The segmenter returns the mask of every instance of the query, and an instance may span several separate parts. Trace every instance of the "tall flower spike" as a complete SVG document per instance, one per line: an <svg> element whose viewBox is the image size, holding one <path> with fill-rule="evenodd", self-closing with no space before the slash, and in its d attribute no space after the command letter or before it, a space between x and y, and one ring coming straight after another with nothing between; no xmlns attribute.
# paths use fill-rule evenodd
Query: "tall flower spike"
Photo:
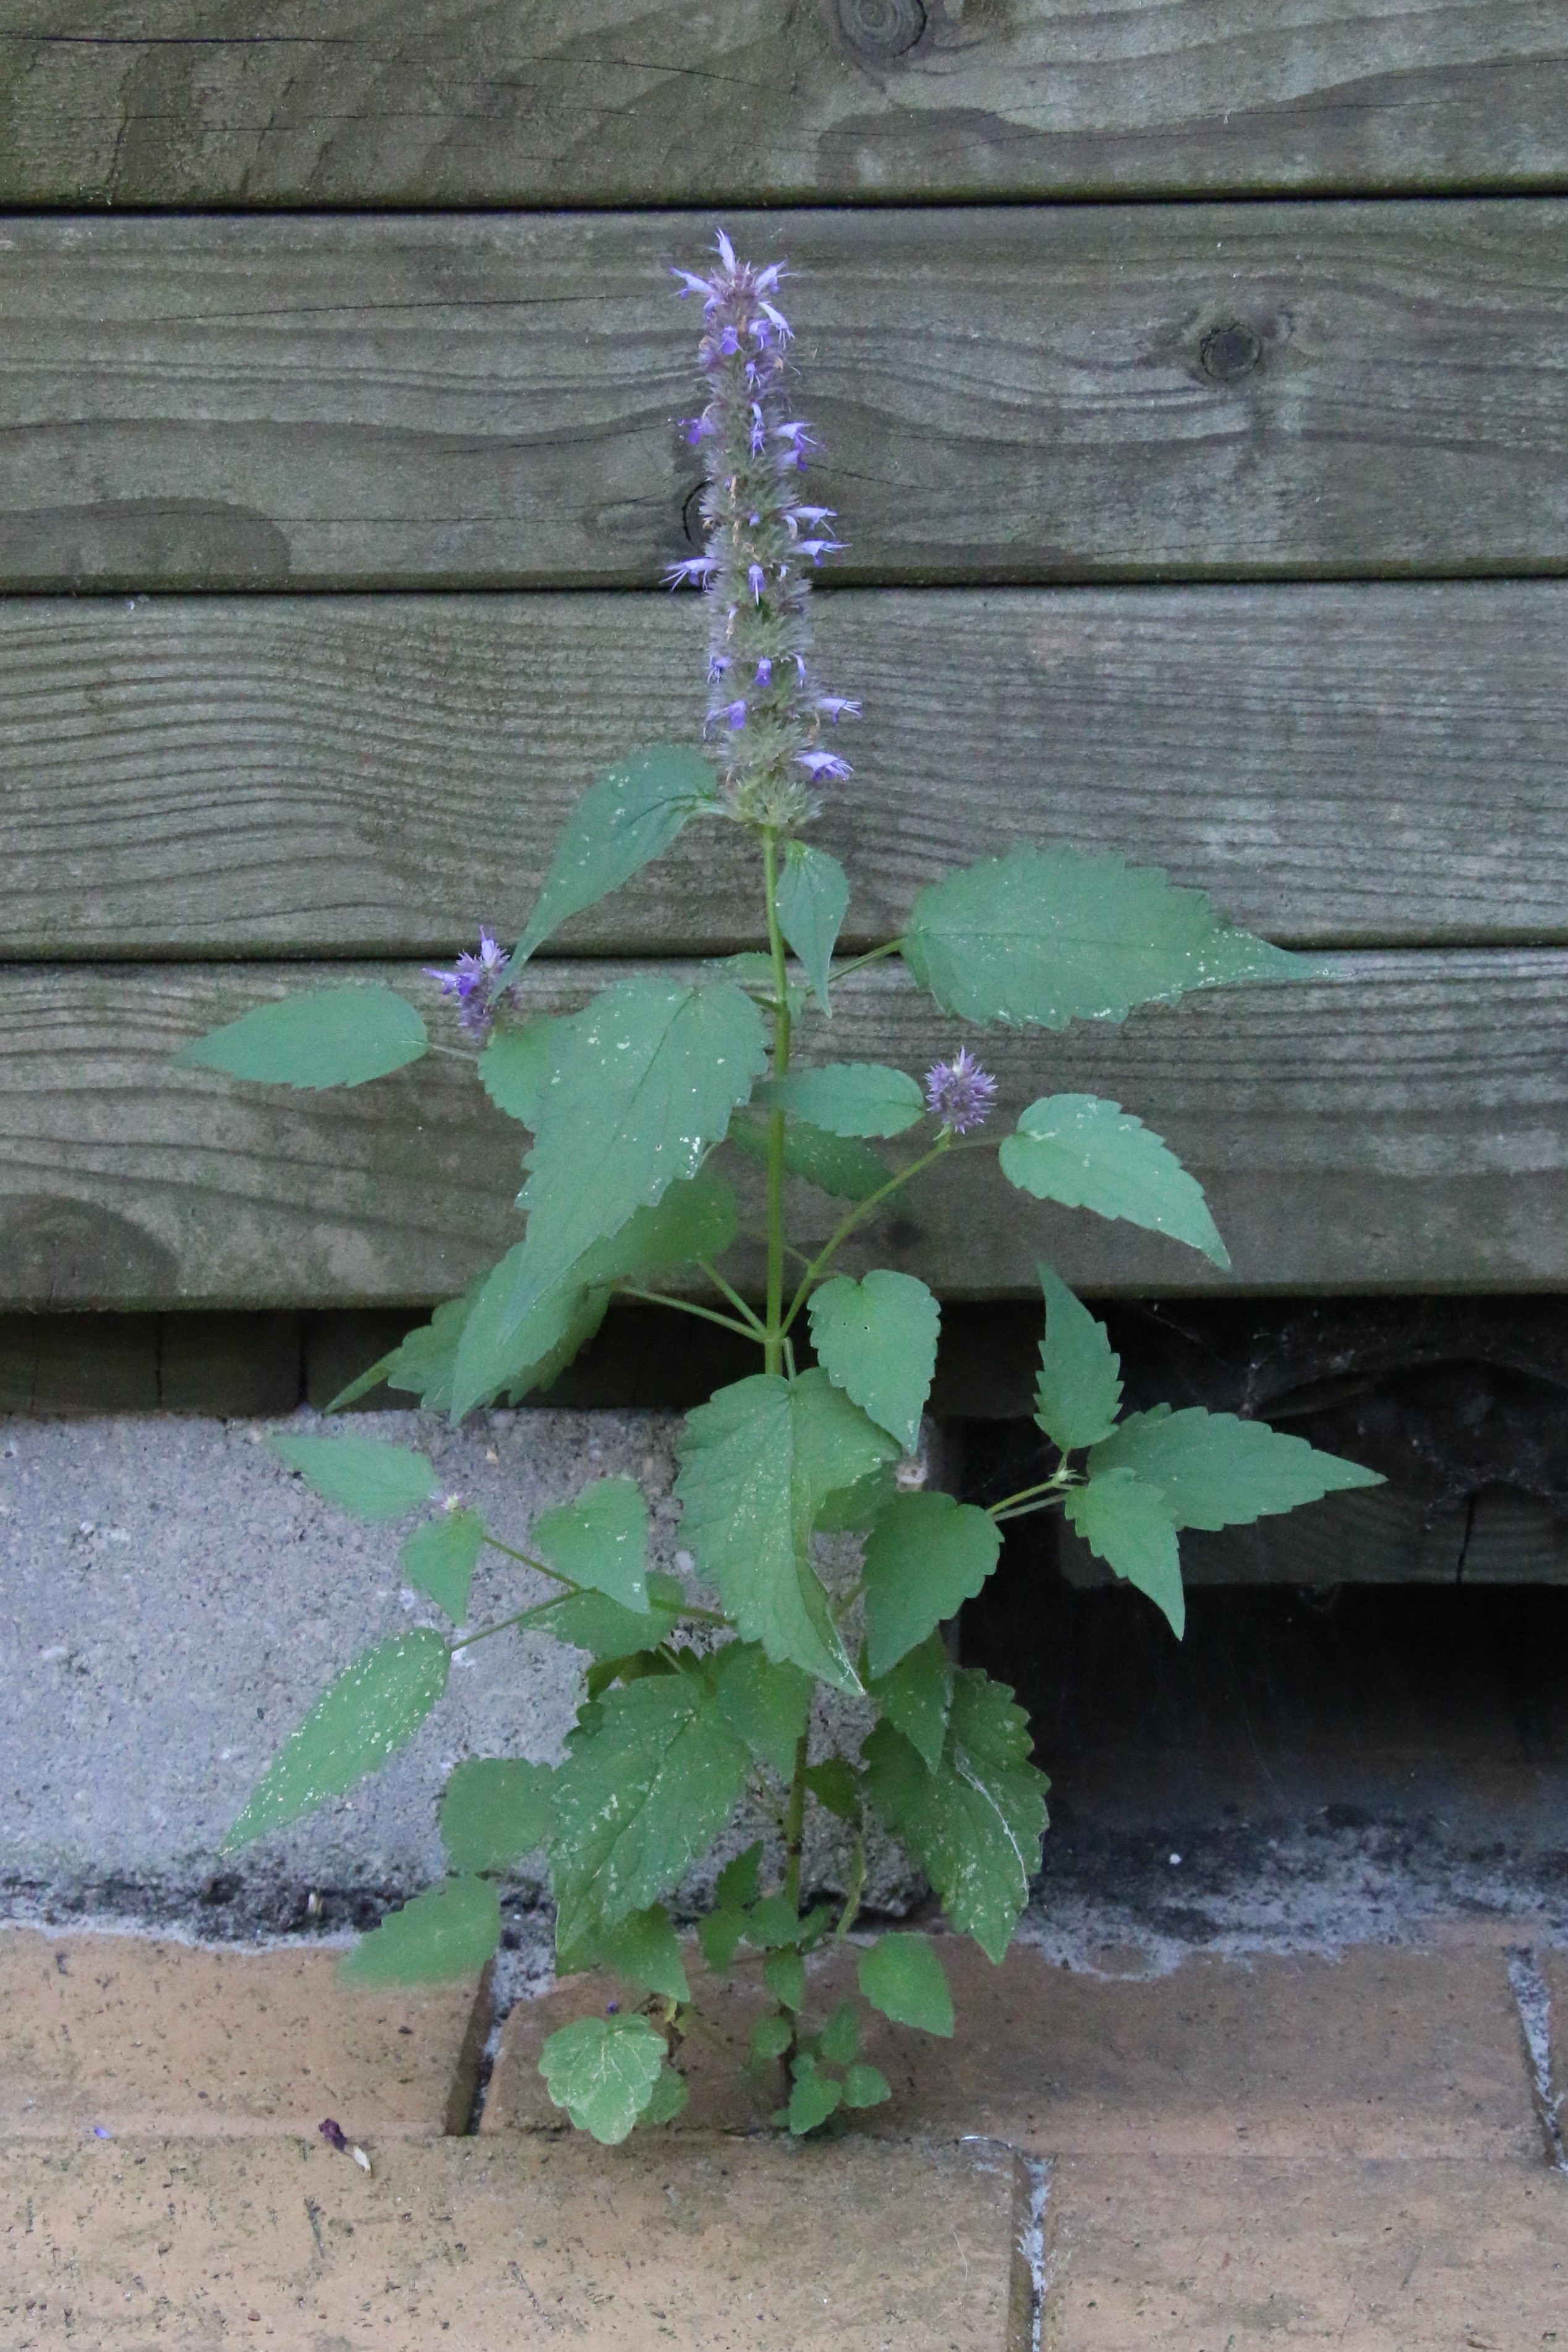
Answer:
<svg viewBox="0 0 1568 2352"><path fill-rule="evenodd" d="M857 702L817 693L810 678L809 569L840 546L825 530L834 512L797 499L795 478L816 446L806 425L791 414L786 352L792 331L774 299L785 268L742 262L722 230L716 238L717 264L707 277L677 268L681 295L700 298L705 320L699 351L709 398L701 415L686 425L688 441L703 452L706 479L700 503L706 552L668 568L668 583L701 585L710 615L708 679L713 690L704 730L727 811L742 822L794 830L817 811L817 785L848 777L847 763L818 744L824 720L858 712Z"/></svg>

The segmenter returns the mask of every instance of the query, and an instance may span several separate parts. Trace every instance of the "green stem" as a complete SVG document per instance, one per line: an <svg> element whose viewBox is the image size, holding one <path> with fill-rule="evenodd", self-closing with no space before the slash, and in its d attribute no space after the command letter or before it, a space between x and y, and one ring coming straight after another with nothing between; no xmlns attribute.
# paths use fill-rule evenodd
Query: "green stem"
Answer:
<svg viewBox="0 0 1568 2352"><path fill-rule="evenodd" d="M846 1894L844 1908L834 1930L834 1942L842 1942L848 1935L858 1915L864 1890L867 1868L866 1843L863 1830L858 1828L855 1833L855 1845L849 1882Z"/></svg>
<svg viewBox="0 0 1568 2352"><path fill-rule="evenodd" d="M785 1863L784 1892L797 1914L799 1908L806 1791L805 1774L808 1759L808 1738L804 1733L797 1741L788 1802L784 1817Z"/></svg>
<svg viewBox="0 0 1568 2352"><path fill-rule="evenodd" d="M584 1589L573 1580L531 1555L509 1546L494 1537L487 1528L484 1538L486 1543L510 1558L539 1572L565 1586L569 1592L577 1592Z"/></svg>
<svg viewBox="0 0 1568 2352"><path fill-rule="evenodd" d="M902 949L902 937L884 944L833 969L832 979L836 982L860 969L897 953Z"/></svg>
<svg viewBox="0 0 1568 2352"><path fill-rule="evenodd" d="M852 1233L876 1212L884 1201L952 1149L951 1134L945 1128L935 1144L863 1202L858 1203L841 1222L821 1251L809 1263L781 1326L781 1332L787 1332L802 1308L812 1286Z"/></svg>
<svg viewBox="0 0 1568 2352"><path fill-rule="evenodd" d="M614 1286L617 1295L645 1302L660 1305L706 1319L747 1338L756 1338L760 1329L753 1316L748 1324L697 1303L623 1282Z"/></svg>
<svg viewBox="0 0 1568 2352"><path fill-rule="evenodd" d="M734 1307L753 1336L763 1338L765 1328L761 1319L742 1296L707 1259L699 1259L697 1263L700 1269Z"/></svg>
<svg viewBox="0 0 1568 2352"><path fill-rule="evenodd" d="M784 1185L785 1115L781 1108L769 1113L767 1166L767 1276L765 1328L763 1333L764 1370L773 1375L781 1372L783 1362L783 1305L785 1244L784 1189ZM776 1080L787 1074L791 1047L791 1031L784 944L777 917L778 838L775 827L762 828L767 929L774 977L773 1038L771 1076Z"/></svg>
<svg viewBox="0 0 1568 2352"><path fill-rule="evenodd" d="M1065 1492L1057 1492L1022 1505L1015 1508L995 1514L995 1525L1005 1525L1020 1517L1032 1515L1056 1507L1065 1501Z"/></svg>
<svg viewBox="0 0 1568 2352"><path fill-rule="evenodd" d="M1064 1463L1050 1478L1020 1490L985 1507L991 1516L999 1517L1016 1505L1031 1501L1035 1496L1052 1496L1079 1482Z"/></svg>

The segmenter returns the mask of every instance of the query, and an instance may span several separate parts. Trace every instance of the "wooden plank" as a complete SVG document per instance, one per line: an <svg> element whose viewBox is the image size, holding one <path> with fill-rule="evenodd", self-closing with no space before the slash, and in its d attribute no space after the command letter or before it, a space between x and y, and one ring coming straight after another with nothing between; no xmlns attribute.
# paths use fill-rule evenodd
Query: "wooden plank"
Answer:
<svg viewBox="0 0 1568 2352"><path fill-rule="evenodd" d="M837 571L845 584L1553 572L1568 560L1568 202L1099 206L792 214L732 220L743 244L793 256L802 401L828 450L823 486L852 551ZM0 578L21 589L648 585L684 547L681 515L695 473L678 420L692 403L692 318L672 298L667 265L701 252L710 218L666 213L640 215L11 220L0 256L0 427L5 440Z"/></svg>
<svg viewBox="0 0 1568 2352"><path fill-rule="evenodd" d="M1542 185L1568 170L1568 85L1561 11L1547 0L1300 0L1288 10L1255 0L1140 0L1064 8L1051 0L517 0L504 10L452 0L398 5L381 0L254 0L243 8L200 0L82 0L64 23L19 0L0 8L0 202L233 205L716 202L1300 189Z"/></svg>
<svg viewBox="0 0 1568 2352"><path fill-rule="evenodd" d="M858 775L830 796L816 835L847 861L857 890L847 945L896 933L916 888L944 869L1026 837L1119 850L1210 890L1232 919L1288 942L1568 944L1568 583L1531 583L1046 592L842 592L818 605L822 674L864 700L865 719L842 730ZM568 806L594 770L640 740L689 738L700 711L701 618L689 599L544 595L530 597L163 599L0 603L0 955L436 954L466 939L481 917L514 937L537 890ZM641 879L569 927L562 944L599 953L716 952L754 940L750 845L730 826L698 828Z"/></svg>
<svg viewBox="0 0 1568 2352"><path fill-rule="evenodd" d="M247 1087L168 1066L179 1041L311 973L195 966L11 968L0 979L0 1301L11 1307L384 1305L450 1294L513 1239L521 1133L493 1111L458 1059L441 1056L361 1090L319 1097ZM1211 993L1113 1026L1086 1024L1060 1036L998 1031L984 1049L1013 1109L1044 1090L1100 1090L1127 1104L1166 1137L1205 1182L1235 1259L1232 1289L1524 1289L1568 1286L1568 952L1346 954L1321 984ZM1108 1296L1226 1287L1206 1261L1156 1235L1032 1204L1005 1187L987 1160L942 1170L871 1240L879 1260L920 1268L954 1298L1029 1293L1042 1252L1085 1288ZM805 1052L923 1066L953 1035L901 973L879 966L843 990L830 1039L809 1025ZM604 974L579 963L531 967L528 1003L552 1011L582 1002ZM797 1234L807 1241L826 1227L826 1204L807 1195Z"/></svg>
<svg viewBox="0 0 1568 2352"><path fill-rule="evenodd" d="M1500 1584L1568 1583L1568 1527L1540 1499L1504 1488L1485 1489L1468 1507L1434 1512L1423 1500L1394 1486L1334 1496L1285 1515L1211 1533L1188 1529L1180 1541L1185 1584L1334 1586L1343 1583ZM1059 1529L1060 1566L1068 1581L1080 1589L1111 1585L1118 1580L1065 1523Z"/></svg>

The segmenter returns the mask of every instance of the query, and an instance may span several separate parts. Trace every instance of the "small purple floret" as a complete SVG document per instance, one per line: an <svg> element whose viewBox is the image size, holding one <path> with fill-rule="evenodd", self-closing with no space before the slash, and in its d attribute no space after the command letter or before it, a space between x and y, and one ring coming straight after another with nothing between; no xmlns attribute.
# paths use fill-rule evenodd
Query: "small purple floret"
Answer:
<svg viewBox="0 0 1568 2352"><path fill-rule="evenodd" d="M499 1004L510 986L510 957L488 929L481 928L479 951L460 953L453 969L426 968L426 974L439 982L444 995L458 999L459 1023L467 1034L481 1040L489 1034Z"/></svg>
<svg viewBox="0 0 1568 2352"><path fill-rule="evenodd" d="M993 1106L997 1090L997 1079L984 1071L966 1048L960 1048L951 1062L939 1062L926 1074L927 1109L954 1133L961 1135L984 1122Z"/></svg>

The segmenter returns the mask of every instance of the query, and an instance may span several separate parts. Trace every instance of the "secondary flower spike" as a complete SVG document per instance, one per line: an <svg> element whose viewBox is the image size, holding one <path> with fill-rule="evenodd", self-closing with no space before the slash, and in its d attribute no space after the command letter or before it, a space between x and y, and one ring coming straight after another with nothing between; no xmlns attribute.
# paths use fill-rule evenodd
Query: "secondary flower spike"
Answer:
<svg viewBox="0 0 1568 2352"><path fill-rule="evenodd" d="M738 259L727 235L718 233L717 264L707 277L677 269L682 294L700 299L705 320L699 352L709 395L701 415L687 425L689 441L702 451L706 478L700 506L707 541L704 554L668 567L668 583L700 585L710 614L707 737L726 807L740 821L790 829L808 819L819 806L816 786L848 777L848 764L819 744L823 723L859 711L857 702L816 692L810 677L809 570L840 547L826 530L833 510L801 500L799 478L816 443L787 398L789 325L774 298L785 271L782 262L760 267Z"/></svg>
<svg viewBox="0 0 1568 2352"><path fill-rule="evenodd" d="M488 929L481 928L479 951L459 953L454 969L426 968L426 975L439 982L444 995L458 997L459 1024L468 1034L483 1041L493 1023L497 1008L510 987L510 957Z"/></svg>
<svg viewBox="0 0 1568 2352"><path fill-rule="evenodd" d="M927 1109L954 1133L960 1135L985 1121L997 1091L997 1080L984 1070L966 1048L960 1048L951 1062L939 1062L926 1074Z"/></svg>

